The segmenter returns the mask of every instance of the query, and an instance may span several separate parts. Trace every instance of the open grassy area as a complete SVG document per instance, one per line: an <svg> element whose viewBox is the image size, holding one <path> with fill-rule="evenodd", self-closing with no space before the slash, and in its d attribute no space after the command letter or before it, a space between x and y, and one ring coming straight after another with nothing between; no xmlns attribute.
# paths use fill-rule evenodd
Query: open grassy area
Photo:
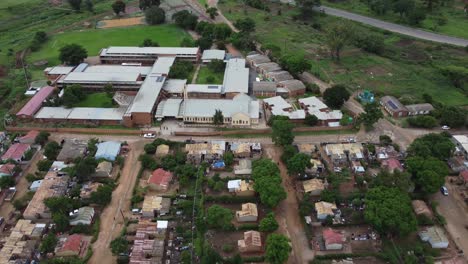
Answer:
<svg viewBox="0 0 468 264"><path fill-rule="evenodd" d="M455 0L451 6L436 7L432 13L428 13L427 18L421 23L420 27L426 30L432 31L440 33L464 38L468 38L468 21L467 16L464 12L464 3L460 0ZM390 11L383 15L378 15L370 9L365 2L358 0L332 1L325 0L325 5L349 11L363 15L401 24L405 24L405 21L400 18L399 14ZM445 17L447 20L445 24L439 25L437 22L441 16ZM420 1L420 5L424 4Z"/></svg>
<svg viewBox="0 0 468 264"><path fill-rule="evenodd" d="M111 108L116 107L118 106L113 103L112 96L107 95L107 93L102 92L100 93L96 93L88 94L84 100L73 106L76 107L92 107L107 108Z"/></svg>
<svg viewBox="0 0 468 264"><path fill-rule="evenodd" d="M224 72L217 73L212 71L211 69L205 66L202 66L199 71L196 82L198 84L222 84L223 82ZM213 81L209 79L212 77Z"/></svg>
<svg viewBox="0 0 468 264"><path fill-rule="evenodd" d="M28 4L37 3L41 1L39 0L3 0L1 1L0 2L0 9L5 9L13 7L19 5L24 4Z"/></svg>
<svg viewBox="0 0 468 264"><path fill-rule="evenodd" d="M241 18L249 17L255 20L256 24L255 37L263 44L274 44L281 48L281 54L303 54L313 64L309 71L323 80L346 84L353 90L368 89L375 91L379 95L388 94L406 98L408 102L422 102L422 93L428 93L435 99L441 102L452 105L468 105L467 93L453 86L449 79L442 75L438 67L445 65L455 65L464 66L468 65L468 55L462 48L455 48L406 38L396 34L380 31L349 21L345 22L355 26L355 30L361 30L383 35L385 39L385 52L381 56L363 51L351 45L346 46L342 52L342 59L339 63L331 59L324 40L324 33L327 26L340 18L323 15L316 15L313 22L294 21L292 16L299 12L293 7L275 4L270 5L271 13L247 7L245 13L243 5L233 0L226 0L219 6L226 17L232 21ZM282 9L282 15L278 15L278 9ZM311 26L314 22L316 24L315 28Z"/></svg>
<svg viewBox="0 0 468 264"><path fill-rule="evenodd" d="M101 49L110 46L140 46L144 39L149 38L157 42L162 46L179 46L182 39L189 34L174 25L160 25L158 26L138 26L121 28L103 29L94 29L82 31L76 31L58 34L51 37L44 45L42 49L33 53L28 57L28 61L32 62L40 60L48 60L50 65L60 64L58 57L60 48L67 44L77 43L86 48L88 52L88 56L97 56Z"/></svg>

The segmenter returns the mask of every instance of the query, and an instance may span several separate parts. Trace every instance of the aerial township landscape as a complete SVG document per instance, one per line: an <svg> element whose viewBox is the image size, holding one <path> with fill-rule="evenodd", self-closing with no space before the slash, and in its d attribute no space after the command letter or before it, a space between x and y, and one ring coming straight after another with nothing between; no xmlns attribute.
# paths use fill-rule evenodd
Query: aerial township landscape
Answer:
<svg viewBox="0 0 468 264"><path fill-rule="evenodd" d="M364 264L377 263L407 264L468 264L468 3L463 0L342 0L46 0L2 0L0 6L0 264L44 263L49 264L265 263Z"/></svg>

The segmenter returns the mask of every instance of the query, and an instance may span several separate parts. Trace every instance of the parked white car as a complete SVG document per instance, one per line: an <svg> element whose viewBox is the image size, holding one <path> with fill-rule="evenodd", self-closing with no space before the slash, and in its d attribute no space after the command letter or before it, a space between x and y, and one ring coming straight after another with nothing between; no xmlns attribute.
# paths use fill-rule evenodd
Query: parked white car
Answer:
<svg viewBox="0 0 468 264"><path fill-rule="evenodd" d="M449 130L450 128L450 127L445 125L441 127L443 128L441 129L445 130Z"/></svg>
<svg viewBox="0 0 468 264"><path fill-rule="evenodd" d="M156 137L157 136L153 133L147 133L142 136L145 138L151 139Z"/></svg>

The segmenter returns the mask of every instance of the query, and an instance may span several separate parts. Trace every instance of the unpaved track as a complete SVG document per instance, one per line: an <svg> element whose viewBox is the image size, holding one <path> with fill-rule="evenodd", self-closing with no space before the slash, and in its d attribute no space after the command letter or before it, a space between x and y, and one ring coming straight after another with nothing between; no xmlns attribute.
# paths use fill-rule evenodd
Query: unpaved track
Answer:
<svg viewBox="0 0 468 264"><path fill-rule="evenodd" d="M296 191L286 169L285 165L281 162L280 158L282 151L281 149L272 145L265 146L267 156L275 162L279 162L279 167L284 186L287 193L287 198L281 202L275 210L275 214L280 226L280 231L290 238L292 247L292 252L287 263L293 264L300 263L307 263L314 258L314 252L309 248L307 239L301 219L300 219L298 202L296 196Z"/></svg>
<svg viewBox="0 0 468 264"><path fill-rule="evenodd" d="M93 245L93 255L88 263L93 264L111 264L116 263L116 257L112 255L110 248L110 242L118 236L124 225L124 221L121 212L127 217L130 215L130 202L140 166L140 162L138 160L139 155L142 153L145 141L136 141L138 142L128 143L131 149L126 157L124 166L121 171L121 175L118 187L113 191L111 203L106 207L100 217L101 224L100 231L97 241Z"/></svg>

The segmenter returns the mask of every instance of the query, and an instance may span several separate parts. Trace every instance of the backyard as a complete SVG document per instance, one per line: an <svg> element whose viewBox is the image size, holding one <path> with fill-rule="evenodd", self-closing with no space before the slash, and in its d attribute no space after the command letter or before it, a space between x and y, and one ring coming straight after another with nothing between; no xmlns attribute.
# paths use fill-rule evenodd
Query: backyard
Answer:
<svg viewBox="0 0 468 264"><path fill-rule="evenodd" d="M271 12L266 12L249 7L245 7L237 2L232 0L226 0L219 6L227 18L232 21L248 17L256 21L255 36L262 45L271 44L278 46L281 50L281 54L303 54L312 64L310 72L326 82L339 83L344 83L354 90L365 89L371 89L379 95L388 94L406 98L406 102L421 102L423 93L427 93L440 102L453 105L466 105L468 101L464 92L460 89L454 87L448 78L442 75L438 67L451 64L460 66L467 65L468 61L465 50L405 38L399 35L375 30L349 21L345 21L354 26L356 31L360 30L380 34L385 38L385 51L381 56L363 51L350 45L344 48L339 62L332 60L326 47L324 32L327 26L340 19L333 17L315 14L313 21L297 21L293 19L293 15L297 15L297 10L290 6L274 4L270 5ZM277 12L281 8L281 13Z"/></svg>
<svg viewBox="0 0 468 264"><path fill-rule="evenodd" d="M212 71L209 67L205 66L201 66L198 74L196 83L199 84L222 84L223 82L224 73L222 72L217 73L217 72Z"/></svg>
<svg viewBox="0 0 468 264"><path fill-rule="evenodd" d="M437 7L432 13L428 14L426 19L421 23L420 27L427 30L463 38L468 38L468 18L464 11L464 3L460 0L452 1L452 5ZM396 23L404 24L403 20L400 18L399 14L390 11L382 15L378 15L370 9L365 2L358 0L334 1L325 0L324 4L328 6L337 8L349 11L363 15L377 18Z"/></svg>
<svg viewBox="0 0 468 264"><path fill-rule="evenodd" d="M110 95L104 92L100 92L102 93L95 93L87 94L85 99L82 101L74 105L74 107L89 107L108 108L112 108L117 106L117 105L113 103L112 95Z"/></svg>

